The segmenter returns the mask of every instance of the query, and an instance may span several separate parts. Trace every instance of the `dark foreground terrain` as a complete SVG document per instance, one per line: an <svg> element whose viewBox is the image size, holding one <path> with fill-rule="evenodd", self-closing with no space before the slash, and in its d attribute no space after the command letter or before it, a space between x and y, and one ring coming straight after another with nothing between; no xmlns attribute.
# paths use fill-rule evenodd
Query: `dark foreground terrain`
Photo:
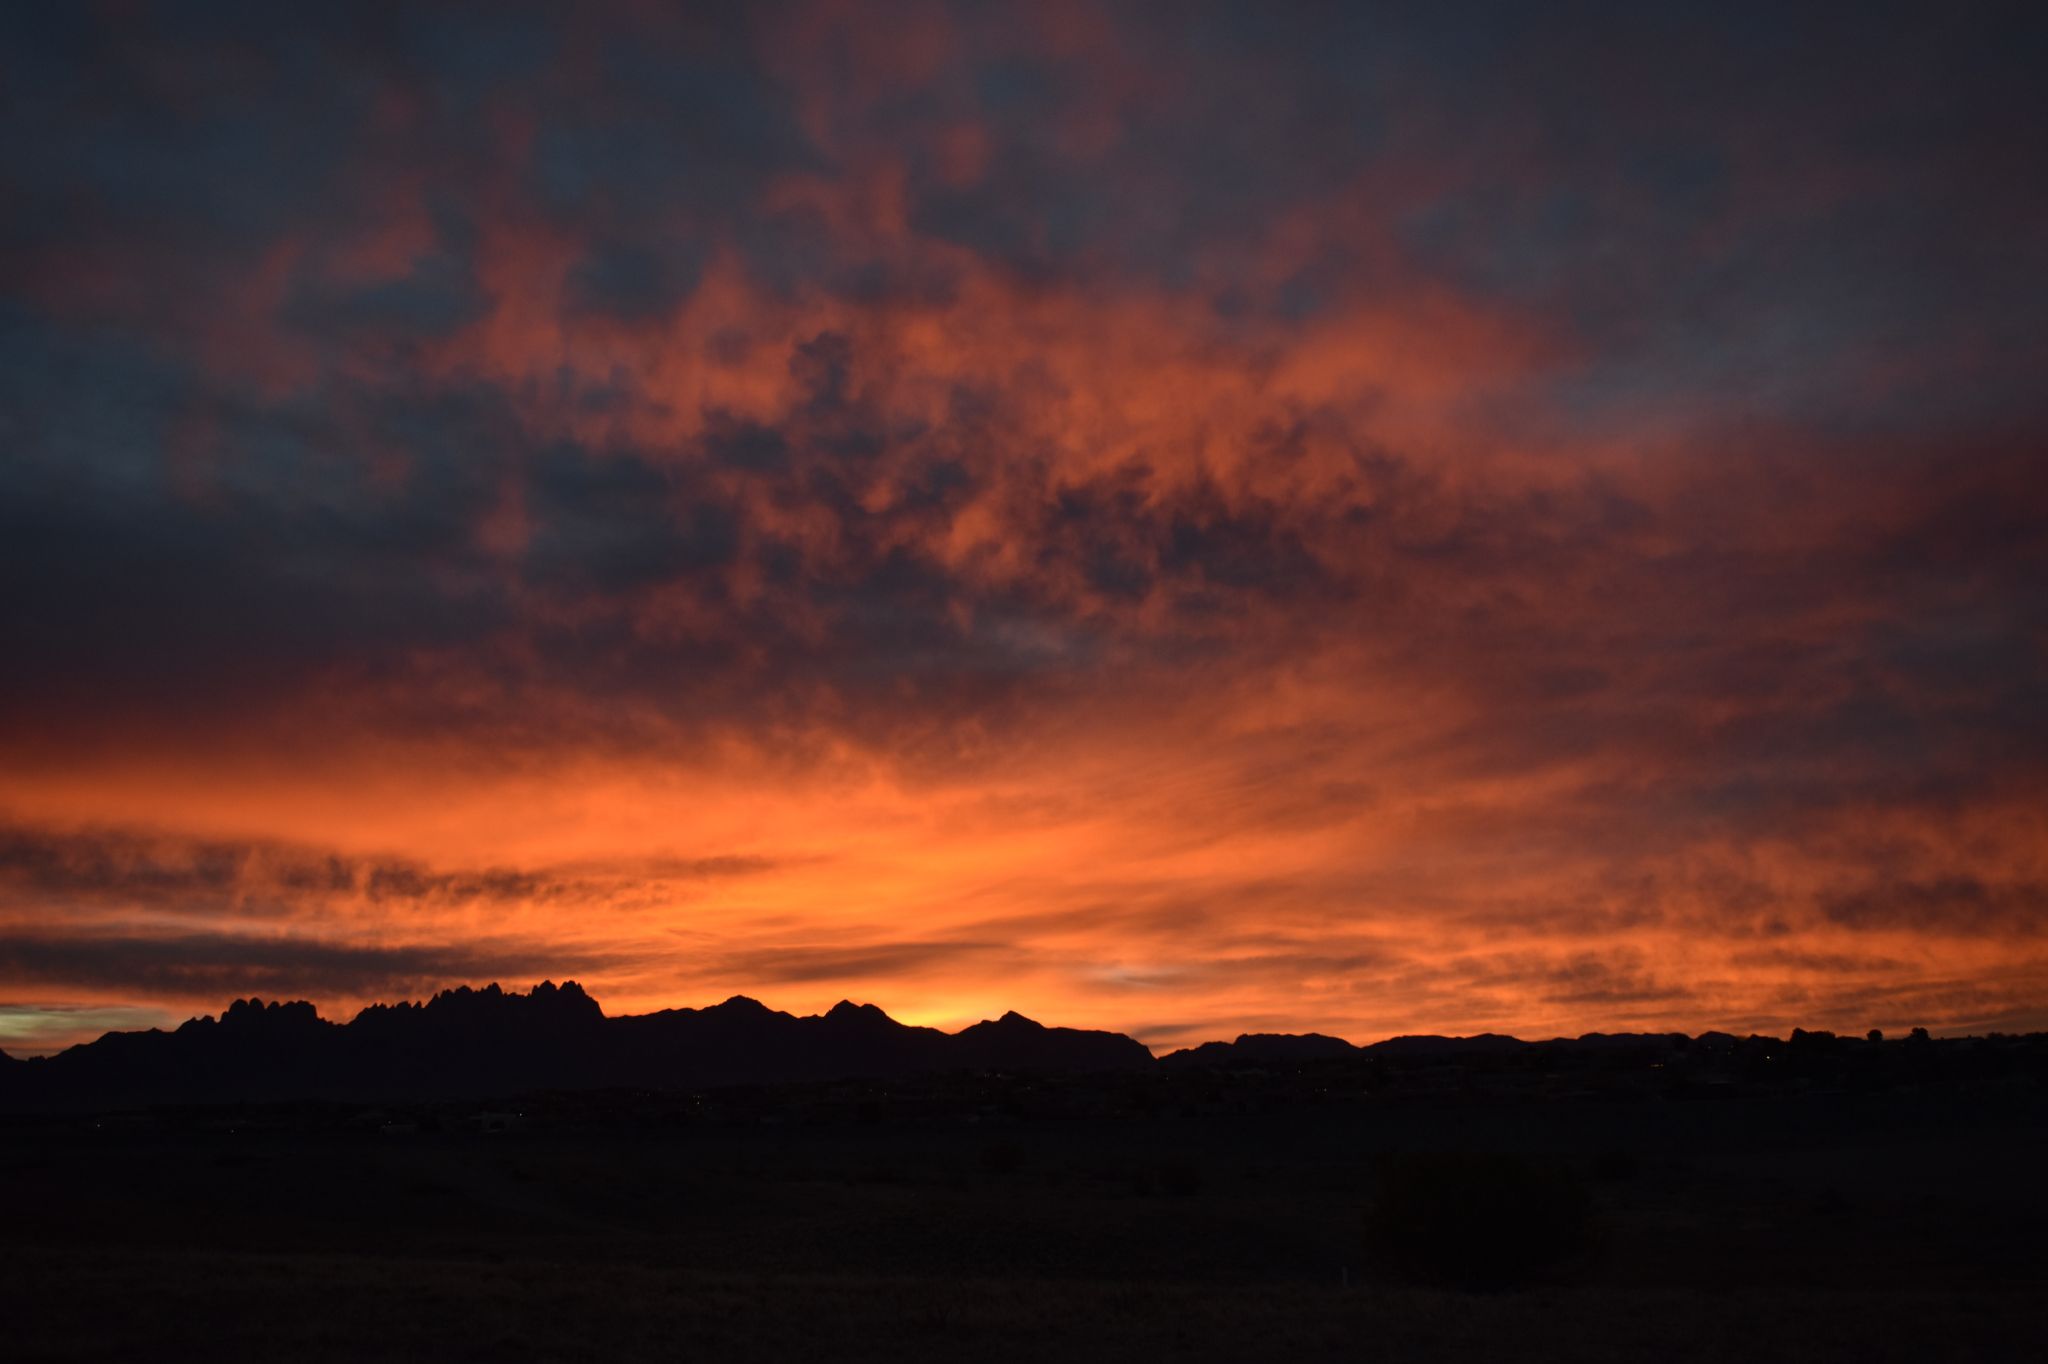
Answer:
<svg viewBox="0 0 2048 1364"><path fill-rule="evenodd" d="M499 1104L218 1106L10 1120L1 1130L0 1355L12 1360L1408 1360L2037 1360L2048 1357L2048 1169L2043 1089L2026 1068L1871 1085L1748 1083L1706 1087L1518 1081L1433 1067L1391 1077L1340 1064L1049 1080L994 1076L723 1091L559 1093Z"/></svg>

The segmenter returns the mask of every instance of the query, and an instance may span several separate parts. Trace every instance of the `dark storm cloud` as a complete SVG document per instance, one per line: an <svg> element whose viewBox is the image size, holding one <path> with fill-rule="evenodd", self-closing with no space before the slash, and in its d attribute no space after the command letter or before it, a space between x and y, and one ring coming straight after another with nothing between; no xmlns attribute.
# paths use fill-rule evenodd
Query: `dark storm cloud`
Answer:
<svg viewBox="0 0 2048 1364"><path fill-rule="evenodd" d="M701 578L731 561L737 549L738 528L733 510L711 504L705 491L694 496L661 465L631 451L592 451L556 446L538 454L527 467L524 486L536 534L524 554L522 570L529 582L547 589L615 594L640 586Z"/></svg>
<svg viewBox="0 0 2048 1364"><path fill-rule="evenodd" d="M114 246L127 234L148 230L163 249L157 266L174 283L192 283L191 269L231 260L236 249L256 250L328 201L329 179L361 124L364 90L334 80L321 41L343 37L317 5L302 10L298 28L243 29L201 6L161 6L120 23L102 22L92 6L10 6L4 20L8 132L0 138L0 161L20 212L7 214L8 232L20 248L49 248L84 235L89 245Z"/></svg>
<svg viewBox="0 0 2048 1364"><path fill-rule="evenodd" d="M959 244L1027 279L1050 280L1075 274L1188 285L1204 252L1244 260L1270 222L1312 200L1382 148L1389 109L1376 81L1385 67L1385 35L1338 17L1314 31L1283 14L1225 6L1182 6L1169 21L1138 8L1120 11L1137 58L1112 73L1092 71L1052 51L1028 52L1004 42L1005 15L963 14L962 59L950 76L883 112L878 131L911 148L909 190L913 226L936 239ZM980 128L992 173L962 182L928 132L964 117ZM1260 306L1287 306L1283 291ZM1115 125L1114 138L1095 133L1101 125Z"/></svg>
<svg viewBox="0 0 2048 1364"><path fill-rule="evenodd" d="M491 494L488 470L457 459L421 459L416 481L402 490L378 485L363 466L338 455L347 417L428 434L413 448L431 456L434 444L488 431L491 413L457 392L396 401L342 391L330 406L244 404L224 414L230 434L212 453L217 472L201 495L179 490L176 469L127 465L137 439L157 448L183 406L160 369L141 364L96 390L67 374L31 401L29 423L53 431L82 458L18 460L0 478L8 579L24 586L0 604L0 616L21 664L3 685L21 705L134 704L172 714L197 706L248 704L254 695L302 684L309 673L339 658L367 658L429 642L454 643L488 634L500 617L502 597L473 571L472 524ZM119 415L109 421L89 414L112 397Z"/></svg>
<svg viewBox="0 0 2048 1364"><path fill-rule="evenodd" d="M1541 975L1546 988L1543 997L1551 1003L1567 1006L1612 1005L1632 1006L1669 1005L1692 998L1693 990L1663 982L1643 969L1632 953L1623 953L1618 961L1589 953L1578 955L1561 965L1544 968Z"/></svg>
<svg viewBox="0 0 2048 1364"><path fill-rule="evenodd" d="M617 240L594 241L573 272L570 281L571 307L576 310L613 317L628 321L644 321L668 316L695 288L703 265L701 249Z"/></svg>
<svg viewBox="0 0 2048 1364"><path fill-rule="evenodd" d="M409 261L402 274L365 284L340 285L312 270L301 270L279 312L280 321L299 332L324 339L366 337L397 347L415 339L445 337L487 316L493 302L477 278L472 258L475 230L456 213L445 209L436 215L436 242Z"/></svg>
<svg viewBox="0 0 2048 1364"><path fill-rule="evenodd" d="M758 65L743 9L709 5L676 17L651 16L638 34L625 27L588 37L596 89L594 97L567 104L538 128L530 172L539 203L568 221L587 225L591 217L622 223L659 221L672 212L730 213L743 206L765 178L779 171L817 169L823 163L793 118L787 100ZM649 138L648 128L662 129L662 136Z"/></svg>
<svg viewBox="0 0 2048 1364"><path fill-rule="evenodd" d="M1828 919L1852 928L2033 936L2048 931L2048 882L1998 883L1967 873L1931 879L1873 880L1862 886L1831 893L1824 898L1822 909Z"/></svg>
<svg viewBox="0 0 2048 1364"><path fill-rule="evenodd" d="M211 1000L253 993L271 997L395 999L428 992L456 981L514 980L576 970L602 969L606 956L542 942L497 942L383 947L333 941L210 933L165 934L130 929L121 933L87 936L0 931L0 974L12 981L43 988L105 990Z"/></svg>
<svg viewBox="0 0 2048 1364"><path fill-rule="evenodd" d="M1230 648L1247 621L1339 612L1417 670L1464 673L1510 711L1540 720L1514 734L1474 733L1495 768L1607 743L1670 743L1679 710L1703 698L1744 698L1717 726L1724 769L1695 798L1704 805L1825 803L1831 775L1788 765L1853 755L1866 774L1925 787L1951 762L2007 763L2040 747L2038 617L2025 586L2039 546L2007 530L2048 497L2022 463L1975 493L1935 497L1830 549L1835 576L1814 576L1810 546L1787 551L1723 532L1726 502L1770 495L1767 478L1728 471L1690 504L1652 508L1599 477L1530 492L1454 487L1392 455L1353 456L1341 495L1301 504L1201 482L1172 488L1142 463L1080 481L1028 463L993 474L959 430L910 428L869 410L860 376L875 363L844 336L825 331L794 344L786 360L800 397L779 421L715 421L701 440L707 459L679 462L649 444L580 442L532 432L523 395L480 381L428 386L410 377L328 381L317 396L201 400L223 431L189 492L161 464L129 458L191 409L194 374L117 348L79 346L66 364L18 372L20 408L42 448L4 475L12 577L34 585L3 608L20 653L8 690L54 713L90 705L160 717L259 704L334 671L401 684L422 650L453 651L500 686L624 702L685 725L777 714L796 675L862 711L873 732L970 714L1047 683L1083 685L1112 649L1165 660L1202 647ZM931 542L969 501L994 491L1033 571L998 586L937 557ZM1799 616L1888 585L1886 575L1941 614L1875 620L1864 637L1803 638ZM694 606L691 630L664 638L644 625L649 594L681 590ZM832 541L789 540L765 523L805 507L831 513ZM516 493L525 529L516 543L492 548L486 522ZM1943 454L1932 449L1874 475L1906 492ZM1134 637L1119 617L1157 596L1183 607ZM421 724L495 724L488 714L456 715L391 694ZM346 455L365 441L402 457L394 477ZM13 347L48 356L49 326L20 321ZM1604 655L1562 611L1603 615ZM81 374L100 374L126 400L110 410ZM1782 622L1767 644L1742 635L1742 620ZM999 431L1002 407L966 417L968 431ZM1284 428L1271 437L1274 461L1292 459Z"/></svg>
<svg viewBox="0 0 2048 1364"><path fill-rule="evenodd" d="M527 907L548 902L596 901L621 882L682 885L762 875L782 865L771 858L734 855L522 868L504 867L438 868L405 858L377 857L284 843L192 838L168 833L128 829L60 830L0 824L0 908L18 916L34 913L61 914L82 921L101 909L128 907L214 917L231 913L285 918L330 901L358 899L397 907L476 902Z"/></svg>

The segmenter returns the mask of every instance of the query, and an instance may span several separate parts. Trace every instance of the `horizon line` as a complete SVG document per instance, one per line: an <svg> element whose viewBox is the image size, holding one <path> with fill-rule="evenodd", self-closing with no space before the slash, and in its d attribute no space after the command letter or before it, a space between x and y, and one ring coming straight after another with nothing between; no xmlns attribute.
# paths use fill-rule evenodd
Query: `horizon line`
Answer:
<svg viewBox="0 0 2048 1364"><path fill-rule="evenodd" d="M1147 1042L1131 1030L1049 1023L1012 1009L949 1029L935 1024L907 1022L880 1004L845 997L818 1013L802 1014L775 1007L753 995L738 991L707 1005L666 1005L639 1013L606 1013L602 1002L573 977L557 982L550 976L519 990L494 980L480 986L464 984L442 987L423 997L364 1003L349 1018L329 1017L318 1002L307 998L236 996L219 1013L194 1013L174 1025L108 1029L91 1038L49 1048L0 1046L0 1052L20 1061L55 1056L117 1034L169 1033L201 1020L220 1020L239 1004L271 1007L303 1004L312 1008L318 1020L344 1028L375 1008L425 1007L444 996L483 995L528 999L542 990L574 990L590 1001L604 1019L638 1018L669 1012L700 1013L734 1003L753 1003L767 1012L794 1019L822 1019L840 1007L873 1008L897 1026L923 1028L951 1036L972 1027L1016 1017L1045 1028L1120 1035L1144 1047L1156 1059L1214 1044L1229 1045L1254 1037L1324 1037L1361 1050L1410 1038L1455 1041L1501 1039L1529 1046L1602 1037L1683 1037L1694 1041L1710 1036L1787 1040L1795 1033L1863 1041L1874 1031L1884 1040L1903 1040L1912 1034L1874 1028L1854 1033L1794 1026L1789 1034L1712 1028L1691 1032L1678 1028L1600 1030L1533 1038L1489 1029L1466 1033L1398 1032L1364 1042L1322 1031L1241 1031L1233 1037L1213 1037L1177 1046ZM2027 1034L1994 1028L1980 1032L1943 1030L1923 1026L1912 1029L1940 1041ZM0 1009L31 1009L37 1006L0 1005ZM136 1007L106 1005L108 1011Z"/></svg>

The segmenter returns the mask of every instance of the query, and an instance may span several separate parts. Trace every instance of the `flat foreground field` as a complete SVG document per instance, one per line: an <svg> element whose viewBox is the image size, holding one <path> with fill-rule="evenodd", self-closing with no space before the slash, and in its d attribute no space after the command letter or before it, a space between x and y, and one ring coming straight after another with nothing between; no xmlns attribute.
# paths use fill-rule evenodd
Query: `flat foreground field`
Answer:
<svg viewBox="0 0 2048 1364"><path fill-rule="evenodd" d="M2048 1148L2035 1095L1958 1104L1892 1094L1867 1100L1800 1098L1693 1104L1386 1105L1233 1117L687 1126L666 1132L586 1125L487 1134L212 1122L167 1131L28 1122L0 1131L7 1208L0 1239L0 1318L8 1360L1138 1360L1142 1359L2033 1360L2048 1358ZM1367 1233L1367 1209L1406 1159L1450 1151L1503 1152L1584 1192L1592 1235L1578 1248L1546 1245L1547 1228L1511 1229L1524 1272L1518 1287L1479 1293L1421 1283Z"/></svg>

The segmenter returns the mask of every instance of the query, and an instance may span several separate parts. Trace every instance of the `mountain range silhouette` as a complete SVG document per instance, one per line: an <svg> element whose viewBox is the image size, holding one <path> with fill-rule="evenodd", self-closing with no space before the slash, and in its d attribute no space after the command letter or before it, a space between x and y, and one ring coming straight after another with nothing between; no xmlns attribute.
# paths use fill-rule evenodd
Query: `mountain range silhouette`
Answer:
<svg viewBox="0 0 2048 1364"><path fill-rule="evenodd" d="M897 1022L876 1006L842 1002L823 1015L798 1017L738 995L714 1006L610 1017L573 981L520 993L493 986L444 990L422 1004L372 1005L345 1024L323 1020L311 1003L237 1000L219 1017L196 1017L172 1031L114 1032L46 1058L8 1058L0 1073L0 1110L304 1099L470 1098L537 1090L618 1087L691 1087L862 1078L893 1078L940 1071L1095 1071L1143 1069L1154 1062L1145 1046L1122 1034L1045 1026L1013 1012L954 1033Z"/></svg>
<svg viewBox="0 0 2048 1364"><path fill-rule="evenodd" d="M444 990L424 1002L370 1005L345 1024L322 1019L312 1003L238 999L219 1017L195 1017L172 1031L113 1032L48 1057L15 1058L0 1050L0 1112L96 1110L142 1105L322 1100L350 1101L480 1099L535 1091L616 1088L666 1089L905 1077L948 1072L1177 1072L1208 1067L1288 1066L1371 1055L1407 1063L1506 1055L1526 1048L1653 1049L1689 1042L1683 1034L1590 1034L1570 1042L1532 1043L1494 1033L1470 1037L1403 1036L1361 1047L1326 1035L1246 1034L1155 1058L1145 1045L1121 1033L1046 1026L1012 1011L953 1033L899 1022L874 1005L843 1001L822 1015L795 1016L739 995L712 1006L608 1017L580 984L543 982L525 994L492 986Z"/></svg>

